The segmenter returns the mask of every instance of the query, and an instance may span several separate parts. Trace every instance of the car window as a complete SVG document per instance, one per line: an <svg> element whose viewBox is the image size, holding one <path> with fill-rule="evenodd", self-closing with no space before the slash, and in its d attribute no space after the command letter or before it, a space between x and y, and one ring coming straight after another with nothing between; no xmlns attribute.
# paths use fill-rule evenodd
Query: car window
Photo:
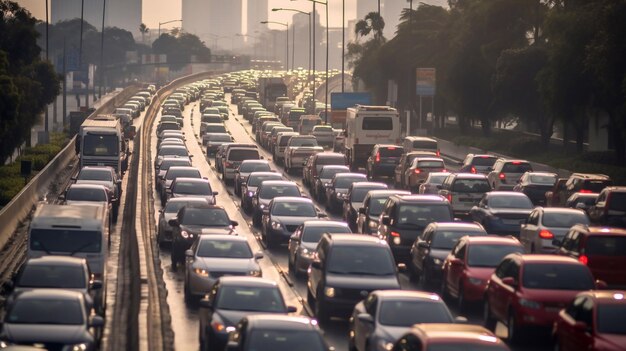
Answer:
<svg viewBox="0 0 626 351"><path fill-rule="evenodd" d="M544 175L531 175L530 178L530 182L534 184L547 185L554 185L557 179L556 175L552 176Z"/></svg>
<svg viewBox="0 0 626 351"><path fill-rule="evenodd" d="M199 182L175 181L173 189L173 193L179 194L198 195L212 195L212 192L208 182L201 183Z"/></svg>
<svg viewBox="0 0 626 351"><path fill-rule="evenodd" d="M398 209L397 225L407 225L423 227L433 222L449 222L453 220L449 207L446 205L428 205L426 206L422 204L401 204Z"/></svg>
<svg viewBox="0 0 626 351"><path fill-rule="evenodd" d="M74 187L70 187L67 192L65 198L68 201L99 201L104 202L108 200L106 193L104 189L80 188Z"/></svg>
<svg viewBox="0 0 626 351"><path fill-rule="evenodd" d="M435 302L433 301L414 300L412 301L384 301L381 303L380 312L378 317L380 324L395 327L408 327L418 323L452 323L453 319L450 313L444 303L440 301Z"/></svg>
<svg viewBox="0 0 626 351"><path fill-rule="evenodd" d="M569 228L577 224L589 224L589 221L587 217L584 213L552 213L544 213L542 220L542 224L547 227L565 228Z"/></svg>
<svg viewBox="0 0 626 351"><path fill-rule="evenodd" d="M626 211L626 192L620 192L616 191L611 193L610 198L609 204L608 208L611 210L618 211Z"/></svg>
<svg viewBox="0 0 626 351"><path fill-rule="evenodd" d="M379 189L379 187L368 188L361 187L354 189L354 187L351 191L351 201L353 202L357 202L362 203L365 198L367 194L370 190L377 189Z"/></svg>
<svg viewBox="0 0 626 351"><path fill-rule="evenodd" d="M328 260L327 269L329 273L348 275L378 275L382 276L387 275L396 275L395 263L391 254L387 248L383 246L335 246Z"/></svg>
<svg viewBox="0 0 626 351"><path fill-rule="evenodd" d="M522 281L523 286L530 289L570 290L581 290L581 291L594 289L594 282L591 274L588 268L582 265L543 263L529 263L524 265Z"/></svg>
<svg viewBox="0 0 626 351"><path fill-rule="evenodd" d="M484 232L472 231L462 230L464 231L435 231L431 244L431 248L436 249L443 249L448 250L452 249L458 240L462 237L467 235L472 236L480 235L484 235Z"/></svg>
<svg viewBox="0 0 626 351"><path fill-rule="evenodd" d="M317 214L315 207L312 203L304 202L279 202L273 204L272 211L272 215L279 216L291 216L298 217L296 216L309 217L315 217Z"/></svg>
<svg viewBox="0 0 626 351"><path fill-rule="evenodd" d="M528 209L532 209L533 205L531 201L526 197L520 196L491 196L488 201L490 207L495 208L505 208Z"/></svg>
<svg viewBox="0 0 626 351"><path fill-rule="evenodd" d="M239 171L248 173L256 171L270 171L271 169L269 164L264 162L253 162L245 163L245 162L239 167Z"/></svg>
<svg viewBox="0 0 626 351"><path fill-rule="evenodd" d="M250 186L258 186L262 182L266 180L279 180L283 178L280 174L276 174L274 175L260 175L252 177L252 176L248 178L247 185Z"/></svg>
<svg viewBox="0 0 626 351"><path fill-rule="evenodd" d="M70 300L38 299L18 299L11 307L5 318L5 323L25 324L60 325L79 325L84 324L83 310L78 299Z"/></svg>
<svg viewBox="0 0 626 351"><path fill-rule="evenodd" d="M363 176L352 176L335 178L334 188L348 188L352 183L366 180L366 178L363 174Z"/></svg>
<svg viewBox="0 0 626 351"><path fill-rule="evenodd" d="M83 289L87 287L85 276L85 272L83 268L79 266L43 265L27 264L20 273L15 286L22 288L51 288L74 289Z"/></svg>
<svg viewBox="0 0 626 351"><path fill-rule="evenodd" d="M516 245L484 245L471 245L468 250L468 257L467 262L469 266L476 267L496 267L501 262L503 258L512 253L524 253L523 247Z"/></svg>
<svg viewBox="0 0 626 351"><path fill-rule="evenodd" d="M369 216L372 217L378 217L381 213L386 202L389 196L386 196L382 197L378 197L370 198L369 207Z"/></svg>
<svg viewBox="0 0 626 351"><path fill-rule="evenodd" d="M217 295L215 305L217 309L226 310L250 311L259 312L285 312L286 308L281 293L277 287L260 287L238 286L222 286Z"/></svg>
<svg viewBox="0 0 626 351"><path fill-rule="evenodd" d="M215 226L221 227L231 225L230 220L225 210L221 208L186 208L181 219L180 218L181 224L188 225L192 225L212 227Z"/></svg>
<svg viewBox="0 0 626 351"><path fill-rule="evenodd" d="M322 236L325 232L334 233L351 233L349 227L341 225L335 225L331 226L307 226L304 230L302 236L302 242L319 242Z"/></svg>
<svg viewBox="0 0 626 351"><path fill-rule="evenodd" d="M393 130L393 121L391 117L365 117L362 121L362 130L374 130L378 131L385 130Z"/></svg>
<svg viewBox="0 0 626 351"><path fill-rule="evenodd" d="M626 237L620 236L590 236L587 240L585 250L585 254L588 256L619 256L626 257Z"/></svg>
<svg viewBox="0 0 626 351"><path fill-rule="evenodd" d="M626 314L626 305L622 304L598 304L597 309L596 318L597 324L596 328L599 333L626 335L626 323L623 322Z"/></svg>
<svg viewBox="0 0 626 351"><path fill-rule="evenodd" d="M378 302L378 298L376 294L369 294L367 298L365 299L364 304L364 305L366 312L372 316L376 316L376 311Z"/></svg>
<svg viewBox="0 0 626 351"><path fill-rule="evenodd" d="M226 258L241 259L252 258L253 256L249 246L247 242L239 241L213 240L201 240L196 254L198 257L219 258Z"/></svg>
<svg viewBox="0 0 626 351"><path fill-rule="evenodd" d="M259 154L258 150L250 148L245 148L247 149L234 149L229 151L228 157L227 157L229 161L242 161L248 159L259 159Z"/></svg>
<svg viewBox="0 0 626 351"><path fill-rule="evenodd" d="M524 173L528 171L532 171L532 168L530 164L526 163L505 163L502 169L502 172L509 173Z"/></svg>
<svg viewBox="0 0 626 351"><path fill-rule="evenodd" d="M452 191L455 192L469 193L472 192L483 193L488 192L492 189L487 179L459 179L457 178L452 187Z"/></svg>
<svg viewBox="0 0 626 351"><path fill-rule="evenodd" d="M293 185L283 185L285 186L277 185L272 186L263 187L259 193L259 197L263 199L271 199L275 197L282 196L295 196L299 197L301 195L299 190L297 186Z"/></svg>
<svg viewBox="0 0 626 351"><path fill-rule="evenodd" d="M321 170L319 177L324 179L328 179L332 178L335 174L340 173L346 172L347 170L348 169L340 168L332 168L326 167Z"/></svg>

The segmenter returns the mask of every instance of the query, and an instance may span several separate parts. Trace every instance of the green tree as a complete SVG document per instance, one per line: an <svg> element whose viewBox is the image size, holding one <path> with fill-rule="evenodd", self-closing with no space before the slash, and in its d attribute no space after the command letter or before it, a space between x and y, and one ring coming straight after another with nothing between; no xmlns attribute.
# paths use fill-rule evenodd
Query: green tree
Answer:
<svg viewBox="0 0 626 351"><path fill-rule="evenodd" d="M141 23L139 27L139 30L142 36L142 43L145 44L145 37L147 33L151 30L145 25L147 24Z"/></svg>

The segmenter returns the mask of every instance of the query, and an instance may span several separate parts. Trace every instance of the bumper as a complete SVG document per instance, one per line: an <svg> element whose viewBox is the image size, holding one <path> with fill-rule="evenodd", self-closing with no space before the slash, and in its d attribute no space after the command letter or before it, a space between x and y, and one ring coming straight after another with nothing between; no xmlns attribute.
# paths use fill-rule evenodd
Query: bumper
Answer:
<svg viewBox="0 0 626 351"><path fill-rule="evenodd" d="M266 236L270 241L277 242L285 243L289 241L290 238L293 233L288 231L283 227L280 228L282 229L272 229L271 227L266 229Z"/></svg>
<svg viewBox="0 0 626 351"><path fill-rule="evenodd" d="M188 287L191 294L195 296L203 296L208 293L214 284L215 284L216 280L210 276L206 277L201 276L197 274L192 270L187 274L189 274L188 279Z"/></svg>
<svg viewBox="0 0 626 351"><path fill-rule="evenodd" d="M347 316L353 312L355 305L361 300L356 300L345 298L338 297L330 298L326 297L322 297L326 306L329 315L336 316Z"/></svg>
<svg viewBox="0 0 626 351"><path fill-rule="evenodd" d="M395 175L395 171L396 165L394 164L381 164L377 165L373 165L372 170L375 176L379 176L392 177Z"/></svg>

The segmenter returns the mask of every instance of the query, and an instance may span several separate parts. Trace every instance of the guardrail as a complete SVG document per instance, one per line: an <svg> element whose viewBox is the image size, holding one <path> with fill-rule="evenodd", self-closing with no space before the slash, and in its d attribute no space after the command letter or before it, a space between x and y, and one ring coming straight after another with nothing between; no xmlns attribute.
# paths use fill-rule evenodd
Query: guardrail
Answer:
<svg viewBox="0 0 626 351"><path fill-rule="evenodd" d="M9 240L21 221L27 217L34 205L38 202L58 173L67 167L76 156L74 146L75 138L72 138L69 142L40 172L36 174L22 190L4 207L0 211L0 240L0 251ZM138 91L139 86L130 86L119 92L116 96L105 103L92 113L89 118L98 114L110 112L113 108L133 95Z"/></svg>

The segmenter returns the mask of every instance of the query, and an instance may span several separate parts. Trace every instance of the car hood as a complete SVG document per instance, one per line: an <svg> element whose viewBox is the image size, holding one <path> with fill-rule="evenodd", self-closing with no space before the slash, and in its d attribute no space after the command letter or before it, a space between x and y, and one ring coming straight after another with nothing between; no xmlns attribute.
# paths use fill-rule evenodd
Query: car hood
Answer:
<svg viewBox="0 0 626 351"><path fill-rule="evenodd" d="M347 275L328 273L327 274L326 278L328 286L340 288L359 289L368 291L390 289L400 289L400 285L396 275L379 276L369 275Z"/></svg>
<svg viewBox="0 0 626 351"><path fill-rule="evenodd" d="M22 324L4 323L2 335L11 342L22 344L43 343L52 343L75 344L82 343L88 340L88 336L84 325L60 325L38 324Z"/></svg>
<svg viewBox="0 0 626 351"><path fill-rule="evenodd" d="M65 201L66 206L67 205L72 205L91 204L105 204L105 202L103 201L84 201L86 200L80 201L69 200Z"/></svg>
<svg viewBox="0 0 626 351"><path fill-rule="evenodd" d="M105 181L89 180L78 180L77 179L76 184L91 184L102 185L106 187L110 190L112 190L114 187L113 183L109 181Z"/></svg>
<svg viewBox="0 0 626 351"><path fill-rule="evenodd" d="M303 216L279 216L273 215L272 214L271 219L272 220L282 223L280 224L291 225L299 225L303 223L304 221L308 220L317 219L317 217Z"/></svg>
<svg viewBox="0 0 626 351"><path fill-rule="evenodd" d="M378 336L390 342L394 342L404 335L411 326L386 326L379 324L377 324L376 332Z"/></svg>
<svg viewBox="0 0 626 351"><path fill-rule="evenodd" d="M286 312L278 313L274 312L274 313L270 312L260 311L249 311L229 310L217 309L216 312L222 320L226 326L236 326L239 321L243 318L250 315L259 314L286 314Z"/></svg>
<svg viewBox="0 0 626 351"><path fill-rule="evenodd" d="M192 233L197 234L232 234L234 231L234 229L229 227L211 227L192 225L185 225L181 226L181 230L186 230Z"/></svg>
<svg viewBox="0 0 626 351"><path fill-rule="evenodd" d="M223 272L247 272L251 270L258 270L259 266L253 258L246 259L226 258L221 258L197 257L196 260L195 265L202 265L206 269L210 271Z"/></svg>
<svg viewBox="0 0 626 351"><path fill-rule="evenodd" d="M491 276L494 272L495 271L495 267L469 267L467 270L467 276L471 278L475 278L480 279L486 282Z"/></svg>
<svg viewBox="0 0 626 351"><path fill-rule="evenodd" d="M429 256L433 258L437 258L443 261L449 255L451 250L449 249L443 249L431 248L429 252Z"/></svg>
<svg viewBox="0 0 626 351"><path fill-rule="evenodd" d="M318 243L316 242L301 242L300 246L303 248L305 248L310 252L314 252L316 249Z"/></svg>
<svg viewBox="0 0 626 351"><path fill-rule="evenodd" d="M178 213L168 213L164 212L163 215L163 217L166 223L169 227L169 223L167 223L170 219L176 218L177 214Z"/></svg>

